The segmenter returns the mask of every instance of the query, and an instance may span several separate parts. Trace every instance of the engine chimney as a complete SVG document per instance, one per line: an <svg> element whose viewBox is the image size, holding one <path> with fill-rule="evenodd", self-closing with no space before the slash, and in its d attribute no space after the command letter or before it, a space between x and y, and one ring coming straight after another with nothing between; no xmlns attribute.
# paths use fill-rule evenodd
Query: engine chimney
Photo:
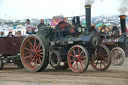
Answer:
<svg viewBox="0 0 128 85"><path fill-rule="evenodd" d="M91 5L85 5L85 11L86 9L85 13L86 11L85 15L86 14L85 18L86 16L86 30L87 28L86 32L89 33L89 29L91 28Z"/></svg>
<svg viewBox="0 0 128 85"><path fill-rule="evenodd" d="M121 29L123 35L126 35L126 19L125 21L126 16L125 15L121 15L118 17L120 17Z"/></svg>

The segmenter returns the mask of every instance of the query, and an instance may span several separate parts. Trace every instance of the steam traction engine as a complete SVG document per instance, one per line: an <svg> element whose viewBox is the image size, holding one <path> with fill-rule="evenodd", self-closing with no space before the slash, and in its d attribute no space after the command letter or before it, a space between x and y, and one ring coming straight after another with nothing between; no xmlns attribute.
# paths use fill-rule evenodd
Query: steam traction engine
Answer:
<svg viewBox="0 0 128 85"><path fill-rule="evenodd" d="M111 61L110 52L108 48L104 45L100 44L100 40L98 36L95 34L91 32L89 32L89 30L91 26L91 6L89 5L84 6L86 7L86 30L80 24L80 22L79 17L75 17L72 21L73 22L73 26L71 26L66 22L63 21L59 23L56 27L56 29L53 29L49 27L41 27L36 35L30 35L26 38L24 40L22 43L20 52L21 54L21 59L22 63L27 70L34 72L41 71L45 69L50 62L51 66L57 69L65 69L69 67L70 67L71 70L75 72L83 72L88 68L89 62L95 70L102 71L106 70L110 65Z"/></svg>
<svg viewBox="0 0 128 85"><path fill-rule="evenodd" d="M117 27L113 27L112 29L113 31L113 35L112 36L105 35L105 37L107 38L103 39L102 43L106 45L107 45L107 46L111 51L112 63L115 65L122 65L125 59L125 56L128 56L124 54L127 53L128 49L127 51L128 47L128 38L126 32L126 24L125 20L126 16L125 15L121 15L120 17L121 25L121 29L122 33L120 36L119 29ZM104 28L105 28L104 26L101 30L102 32L102 29L105 30ZM108 38L106 37L108 36Z"/></svg>

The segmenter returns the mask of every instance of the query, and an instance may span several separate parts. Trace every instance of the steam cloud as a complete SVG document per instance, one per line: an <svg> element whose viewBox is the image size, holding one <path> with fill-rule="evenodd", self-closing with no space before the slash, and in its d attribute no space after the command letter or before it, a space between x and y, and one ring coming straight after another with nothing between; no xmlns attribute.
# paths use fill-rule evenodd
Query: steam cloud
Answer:
<svg viewBox="0 0 128 85"><path fill-rule="evenodd" d="M121 15L122 13L122 15L126 14L127 10L128 12L128 0L117 0L121 2L119 9L118 9Z"/></svg>
<svg viewBox="0 0 128 85"><path fill-rule="evenodd" d="M85 4L87 5L91 5L94 4L95 1L99 1L97 0L85 0ZM98 0L102 2L104 1L102 0Z"/></svg>

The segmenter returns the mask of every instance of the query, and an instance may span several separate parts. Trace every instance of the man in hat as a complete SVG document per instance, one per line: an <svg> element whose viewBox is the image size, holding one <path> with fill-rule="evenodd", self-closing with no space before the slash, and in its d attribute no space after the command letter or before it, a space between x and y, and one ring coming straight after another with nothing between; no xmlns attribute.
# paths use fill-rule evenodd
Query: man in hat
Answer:
<svg viewBox="0 0 128 85"><path fill-rule="evenodd" d="M29 34L36 34L34 25L30 23L30 20L28 19L27 18L25 26L26 28L26 33Z"/></svg>

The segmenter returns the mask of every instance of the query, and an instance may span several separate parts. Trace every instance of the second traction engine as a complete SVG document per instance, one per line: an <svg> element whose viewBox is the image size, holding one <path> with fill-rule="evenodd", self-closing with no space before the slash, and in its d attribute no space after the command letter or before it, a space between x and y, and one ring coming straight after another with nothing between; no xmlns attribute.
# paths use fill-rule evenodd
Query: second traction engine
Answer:
<svg viewBox="0 0 128 85"><path fill-rule="evenodd" d="M116 65L122 65L125 59L125 56L128 56L126 55L128 51L127 48L128 50L128 38L126 32L126 21L125 20L126 16L124 15L120 15L119 18L120 16L120 21L122 34L120 36L119 34L119 30L116 26L116 30L113 32L114 36L112 36L109 38L107 38L103 39L102 43L107 45L111 51L112 61L113 64Z"/></svg>

